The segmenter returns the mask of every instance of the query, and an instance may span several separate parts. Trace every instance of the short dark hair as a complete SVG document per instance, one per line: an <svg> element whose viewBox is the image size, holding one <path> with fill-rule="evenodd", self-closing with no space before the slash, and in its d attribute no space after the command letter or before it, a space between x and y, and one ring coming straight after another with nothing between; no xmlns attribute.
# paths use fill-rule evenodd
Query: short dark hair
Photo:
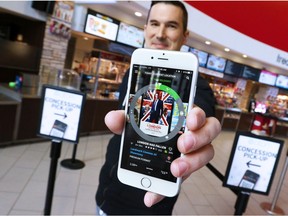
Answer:
<svg viewBox="0 0 288 216"><path fill-rule="evenodd" d="M150 15L151 8L155 5L159 3L161 3L173 5L180 8L182 10L183 14L183 28L184 34L187 30L188 20L188 13L186 8L184 4L180 1L154 1L152 0L149 11L148 12L147 22L146 23L148 22Z"/></svg>

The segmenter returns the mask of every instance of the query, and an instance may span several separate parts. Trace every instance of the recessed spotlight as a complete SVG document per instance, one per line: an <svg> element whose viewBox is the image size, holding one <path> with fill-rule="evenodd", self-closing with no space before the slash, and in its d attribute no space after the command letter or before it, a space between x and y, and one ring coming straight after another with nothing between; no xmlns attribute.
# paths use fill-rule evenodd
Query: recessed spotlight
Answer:
<svg viewBox="0 0 288 216"><path fill-rule="evenodd" d="M140 12L135 12L135 14L134 12L135 16L140 17L142 17L142 13Z"/></svg>
<svg viewBox="0 0 288 216"><path fill-rule="evenodd" d="M83 37L84 40L88 40L88 37Z"/></svg>
<svg viewBox="0 0 288 216"><path fill-rule="evenodd" d="M248 56L244 54L243 55L242 54L243 58L247 58Z"/></svg>
<svg viewBox="0 0 288 216"><path fill-rule="evenodd" d="M228 48L224 48L225 51L228 52L231 50Z"/></svg>
<svg viewBox="0 0 288 216"><path fill-rule="evenodd" d="M209 41L205 41L205 44L210 45L212 43Z"/></svg>

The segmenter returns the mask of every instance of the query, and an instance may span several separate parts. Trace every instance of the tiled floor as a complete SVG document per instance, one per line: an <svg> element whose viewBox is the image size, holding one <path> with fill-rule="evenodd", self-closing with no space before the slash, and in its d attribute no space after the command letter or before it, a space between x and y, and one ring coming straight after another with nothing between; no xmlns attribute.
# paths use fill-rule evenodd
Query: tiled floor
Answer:
<svg viewBox="0 0 288 216"><path fill-rule="evenodd" d="M51 142L42 142L38 143L2 148L0 150L0 215L43 215L44 210L50 163L50 152ZM103 135L98 135L81 137L78 146L76 158L86 163L84 169L73 170L62 167L59 163L64 159L72 158L73 144L63 142L62 146L61 155L58 162L53 201L51 211L51 215L95 215L95 192L97 188L99 171L103 162L107 143L111 136L108 134ZM236 200L236 196L230 189L222 187L222 183L206 166L195 173L183 183L179 199L174 210L174 215L233 215L235 211L234 207ZM224 175L235 133L231 132L227 132L223 131L212 144L215 146L216 154L211 164ZM266 203L271 204L276 186L279 181L279 176L286 158L287 147L283 151L274 182L269 196L251 194L245 214L246 215L263 215L268 214L261 207L261 203L268 202ZM283 209L286 214L288 214L288 178L287 173L276 204Z"/></svg>

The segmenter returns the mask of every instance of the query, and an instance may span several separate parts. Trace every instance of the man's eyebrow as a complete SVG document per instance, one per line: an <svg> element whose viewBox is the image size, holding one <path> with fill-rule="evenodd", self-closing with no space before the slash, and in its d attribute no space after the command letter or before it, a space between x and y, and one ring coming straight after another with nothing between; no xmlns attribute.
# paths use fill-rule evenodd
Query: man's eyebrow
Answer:
<svg viewBox="0 0 288 216"><path fill-rule="evenodd" d="M148 21L151 23L152 22L160 22L158 20L152 19Z"/></svg>
<svg viewBox="0 0 288 216"><path fill-rule="evenodd" d="M179 26L180 25L179 22L175 21L168 21L164 23L169 24L171 24ZM150 22L148 23L162 23L159 21L154 19L152 19L148 21Z"/></svg>

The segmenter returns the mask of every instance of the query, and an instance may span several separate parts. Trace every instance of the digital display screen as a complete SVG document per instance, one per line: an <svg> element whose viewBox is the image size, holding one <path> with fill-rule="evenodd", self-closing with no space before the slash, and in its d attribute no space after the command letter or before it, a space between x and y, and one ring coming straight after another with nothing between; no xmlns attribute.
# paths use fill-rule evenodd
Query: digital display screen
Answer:
<svg viewBox="0 0 288 216"><path fill-rule="evenodd" d="M260 73L260 70L249 66L244 66L244 71L243 69L242 77L245 78L255 81L258 81Z"/></svg>
<svg viewBox="0 0 288 216"><path fill-rule="evenodd" d="M84 31L86 33L104 38L110 40L115 41L116 39L117 34L119 25L119 21L116 20L109 17L96 12L88 9Z"/></svg>
<svg viewBox="0 0 288 216"><path fill-rule="evenodd" d="M126 24L122 22L121 21L119 28L116 41L133 47L139 48L143 47L144 39L144 30L141 29L131 25Z"/></svg>
<svg viewBox="0 0 288 216"><path fill-rule="evenodd" d="M182 45L180 51L187 52L189 52L190 48L190 47L186 45Z"/></svg>
<svg viewBox="0 0 288 216"><path fill-rule="evenodd" d="M244 65L228 60L227 60L225 69L224 73L229 75L238 76L236 77L241 77L244 67Z"/></svg>
<svg viewBox="0 0 288 216"><path fill-rule="evenodd" d="M177 178L172 175L170 168L172 161L180 156L177 146L177 138L184 132L186 123L185 119L187 114L192 80L193 76L193 71L161 67L134 64L132 67L132 80L137 79L137 84L131 87L129 94L129 106L127 113L129 120L126 125L123 143L123 158L121 164L121 168L170 181L175 183Z"/></svg>
<svg viewBox="0 0 288 216"><path fill-rule="evenodd" d="M288 76L280 75L279 74L276 80L275 86L286 89L288 89Z"/></svg>
<svg viewBox="0 0 288 216"><path fill-rule="evenodd" d="M269 72L271 71L262 70L260 73L259 79L258 82L265 84L271 85L274 86L277 78L277 74L275 73Z"/></svg>
<svg viewBox="0 0 288 216"><path fill-rule="evenodd" d="M197 49L195 48L191 48L190 51L195 54L198 58L199 62L199 66L202 67L206 67L207 60L208 56L208 53Z"/></svg>
<svg viewBox="0 0 288 216"><path fill-rule="evenodd" d="M210 54L209 55L207 62L206 68L214 70L220 72L224 72L225 67L226 63L226 59Z"/></svg>

